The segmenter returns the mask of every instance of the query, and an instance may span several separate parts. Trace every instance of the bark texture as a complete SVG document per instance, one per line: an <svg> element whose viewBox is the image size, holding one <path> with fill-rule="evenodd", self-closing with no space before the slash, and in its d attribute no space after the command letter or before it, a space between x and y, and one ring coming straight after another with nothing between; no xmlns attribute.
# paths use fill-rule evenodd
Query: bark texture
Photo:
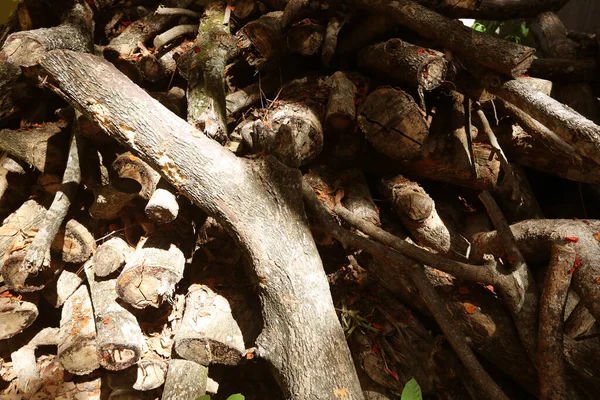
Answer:
<svg viewBox="0 0 600 400"><path fill-rule="evenodd" d="M322 265L309 231L297 193L300 189L299 174L268 158L251 161L237 159L168 111L106 62L93 56L60 50L45 56L41 65L56 91L93 119L110 134L160 171L174 187L187 195L197 204L222 221L238 242L250 261L259 284L265 321L280 321L278 325L268 322L257 340L258 354L271 364L287 397L296 399L311 398L329 398L338 390L345 390L349 398L363 398L343 333L334 311ZM294 336L279 336L280 328L295 332ZM306 352L307 343L311 343L312 351ZM330 332L326 338L321 332Z"/></svg>

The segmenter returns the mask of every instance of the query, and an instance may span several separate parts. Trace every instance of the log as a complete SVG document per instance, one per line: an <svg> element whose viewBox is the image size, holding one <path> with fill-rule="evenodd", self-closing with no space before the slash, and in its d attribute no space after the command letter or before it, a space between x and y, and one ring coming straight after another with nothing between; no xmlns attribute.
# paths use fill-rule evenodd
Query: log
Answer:
<svg viewBox="0 0 600 400"><path fill-rule="evenodd" d="M311 22L310 20L305 20L296 25L289 28L286 35L286 39L287 47L292 54L299 54L300 56L309 57L314 56L320 53L325 33L325 27L320 24Z"/></svg>
<svg viewBox="0 0 600 400"><path fill-rule="evenodd" d="M200 285L192 285L188 290L184 315L180 326L175 336L174 348L178 355L187 360L194 361L201 365L217 364L234 365L240 363L245 352L244 341L239 327L231 313L231 308L227 300L214 292L206 286Z"/></svg>
<svg viewBox="0 0 600 400"><path fill-rule="evenodd" d="M328 68L330 67L337 48L338 38L339 33L342 28L347 21L349 17L342 15L333 15L330 19L327 25L324 36L321 54L321 57L324 65Z"/></svg>
<svg viewBox="0 0 600 400"><path fill-rule="evenodd" d="M58 336L58 328L44 328L33 337L27 344L11 354L11 359L13 363L13 369L17 377L17 381L19 390L25 397L31 397L41 387L44 381L40 375L40 370L37 364L35 352L39 346L48 345L56 345Z"/></svg>
<svg viewBox="0 0 600 400"><path fill-rule="evenodd" d="M464 0L457 1L451 0L434 1L430 0L418 0L418 2L449 17L460 18L469 18L487 20L507 20L521 18L534 17L544 11L556 11L561 9L569 0L483 0L475 3L470 1Z"/></svg>
<svg viewBox="0 0 600 400"><path fill-rule="evenodd" d="M164 301L172 298L177 283L182 279L185 265L185 257L183 253L175 243L173 238L166 234L158 233L140 241L135 251L127 257L126 263L116 282L117 295L135 308L141 309L150 306L157 308Z"/></svg>
<svg viewBox="0 0 600 400"><path fill-rule="evenodd" d="M260 74L258 82L230 94L226 98L226 107L228 116L232 116L249 107L257 103L265 96L272 96L282 85L280 78L274 75L268 75L264 77Z"/></svg>
<svg viewBox="0 0 600 400"><path fill-rule="evenodd" d="M452 52L474 61L501 74L516 78L526 72L533 60L534 49L503 40L496 36L475 31L463 25L462 22L444 17L410 0L385 1L381 0L354 0L353 3L369 12L383 14L397 23L403 25L424 37L436 41Z"/></svg>
<svg viewBox="0 0 600 400"><path fill-rule="evenodd" d="M71 10L63 16L61 25L50 28L42 28L34 30L13 33L7 38L0 53L0 61L10 61L22 67L33 67L47 51L58 49L67 49L75 51L88 52L93 52L93 13L87 2L77 1Z"/></svg>
<svg viewBox="0 0 600 400"><path fill-rule="evenodd" d="M358 118L358 125L365 135L366 139L380 152L395 159L408 160L418 155L429 133L429 127L420 109L411 96L402 90L389 88L381 88L370 93L360 111Z"/></svg>
<svg viewBox="0 0 600 400"><path fill-rule="evenodd" d="M554 244L552 249L549 269L544 282L544 289L540 302L540 326L538 336L537 360L540 382L540 397L546 399L560 399L567 398L568 391L564 367L563 351L564 345L563 335L564 319L564 309L571 277L569 271L575 260L576 254L574 249L566 245Z"/></svg>
<svg viewBox="0 0 600 400"><path fill-rule="evenodd" d="M4 217L10 214L26 201L29 196L29 189L33 182L34 175L27 169L24 164L9 156L5 152L4 156L0 156L0 216Z"/></svg>
<svg viewBox="0 0 600 400"><path fill-rule="evenodd" d="M599 222L590 219L589 225L581 221L559 220L532 220L524 221L511 225L511 229L516 239L518 246L526 260L533 262L548 261L551 245L556 241L563 240L568 236L578 237L578 242L573 244L581 263L586 268L576 268L573 272L573 278L574 286L586 306L596 319L600 319L600 312L597 299L600 295L600 289L595 282L595 277L600 275L598 270L600 250L600 243L594 238L592 233L600 228ZM472 260L480 260L483 254L501 254L498 233L494 232L476 234L472 242Z"/></svg>
<svg viewBox="0 0 600 400"><path fill-rule="evenodd" d="M468 241L441 219L437 211L433 200L418 183L410 181L401 175L391 179L382 181L382 191L387 200L391 202L394 209L399 216L403 224L420 245L428 247L437 252L448 256L454 259L467 260L470 252L470 245Z"/></svg>
<svg viewBox="0 0 600 400"><path fill-rule="evenodd" d="M198 36L191 51L187 93L188 105L187 122L206 135L222 144L228 140L228 133L226 119L225 69L227 61L235 48L233 36L229 32L229 25L223 24L226 5L219 3L211 3L206 7L204 16L200 22L201 27L198 32Z"/></svg>
<svg viewBox="0 0 600 400"><path fill-rule="evenodd" d="M141 356L144 339L138 323L134 315L117 303L116 284L116 279L99 280L95 278L91 263L84 267L90 288L96 328L96 340L97 344L96 353L100 365L106 369L113 371L123 370L138 362Z"/></svg>
<svg viewBox="0 0 600 400"><path fill-rule="evenodd" d="M356 85L342 72L337 70L329 79L328 84L331 88L328 101L325 121L327 129L338 133L352 131L355 122L356 114L355 97Z"/></svg>
<svg viewBox="0 0 600 400"><path fill-rule="evenodd" d="M39 312L35 302L28 301L20 298L10 293L5 291L0 298L0 340L8 339L20 333L34 322L38 316ZM33 300L36 298L31 298L28 300Z"/></svg>
<svg viewBox="0 0 600 400"><path fill-rule="evenodd" d="M60 330L58 334L58 355L62 367L69 372L78 375L86 375L100 367L96 351L97 347L95 322L91 299L88 290L86 286L80 286L78 290L66 301L62 309L60 324Z"/></svg>
<svg viewBox="0 0 600 400"><path fill-rule="evenodd" d="M193 44L192 41L187 40L177 46L175 46L171 49L163 54L159 54L159 53L144 55L137 64L137 66L143 78L152 82L156 82L162 79L173 77L177 70L177 63L176 58L190 49Z"/></svg>
<svg viewBox="0 0 600 400"><path fill-rule="evenodd" d="M0 149L25 162L43 172L56 172L64 167L66 158L64 148L64 144L69 140L62 133L67 124L63 121L46 123L39 127L21 129L17 130L5 129L0 130Z"/></svg>
<svg viewBox="0 0 600 400"><path fill-rule="evenodd" d="M179 210L179 205L174 195L170 190L163 188L157 188L150 199L145 208L145 212L148 217L155 222L162 224L168 223L174 221L177 217Z"/></svg>
<svg viewBox="0 0 600 400"><path fill-rule="evenodd" d="M195 362L181 359L171 359L169 363L167 375L163 391L162 400L195 400L206 393L206 389L208 371L207 368Z"/></svg>
<svg viewBox="0 0 600 400"><path fill-rule="evenodd" d="M514 80L504 81L497 76L491 75L484 76L480 71L475 72L471 67L469 71L474 73L483 85L492 93L522 110L551 130L576 149L580 154L588 157L596 163L600 162L600 127L568 107L521 82Z"/></svg>
<svg viewBox="0 0 600 400"><path fill-rule="evenodd" d="M285 55L285 37L282 30L282 21L283 12L277 11L262 15L259 19L248 23L236 33L237 45L242 55L248 63L259 71L273 69L278 63L279 59Z"/></svg>
<svg viewBox="0 0 600 400"><path fill-rule="evenodd" d="M133 389L145 392L155 389L161 386L165 383L168 365L168 362L163 359L159 356L152 352L149 352L138 361L137 374L136 380L133 385Z"/></svg>
<svg viewBox="0 0 600 400"><path fill-rule="evenodd" d="M360 68L379 74L391 77L395 83L406 83L415 87L430 91L439 86L446 79L447 63L443 53L413 45L400 39L396 38L364 48L358 55L358 64Z"/></svg>
<svg viewBox="0 0 600 400"><path fill-rule="evenodd" d="M4 123L18 116L20 109L13 98L13 91L16 84L21 75L21 71L18 66L11 62L0 62L0 120Z"/></svg>
<svg viewBox="0 0 600 400"><path fill-rule="evenodd" d="M593 59L581 59L551 58L541 58L534 60L528 72L531 76L549 80L555 82L567 83L576 82L587 82L592 81L595 77L597 69L597 62Z"/></svg>
<svg viewBox="0 0 600 400"><path fill-rule="evenodd" d="M137 197L138 190L136 190L132 193L123 192L115 188L111 184L98 187L94 190L95 201L89 207L88 212L91 217L97 219L104 219L108 220L115 219L119 216L119 212L132 200Z"/></svg>
<svg viewBox="0 0 600 400"><path fill-rule="evenodd" d="M183 36L188 36L197 33L198 29L198 25L193 24L191 25L179 25L172 28L156 36L153 41L154 47L158 50Z"/></svg>
<svg viewBox="0 0 600 400"><path fill-rule="evenodd" d="M67 300L80 286L83 282L83 278L78 275L78 274L67 269L63 269L57 278L43 288L42 293L44 298L49 304L55 308L61 307Z"/></svg>
<svg viewBox="0 0 600 400"><path fill-rule="evenodd" d="M589 167L597 164L586 157L580 157L574 149L560 139L560 143L551 139L546 141L544 137L549 137L547 128L533 120L536 124L528 126L526 131L522 128L523 124L517 125L505 125L496 130L500 144L506 150L508 157L521 165L539 170L562 178L581 182L600 183L600 176L598 169ZM532 128L540 128L534 136ZM566 145L570 147L565 149Z"/></svg>
<svg viewBox="0 0 600 400"><path fill-rule="evenodd" d="M351 54L357 53L366 46L372 43L377 38L391 35L397 27L396 23L384 15L376 15L369 15L365 20L361 21L349 32L340 38L338 50L340 56L347 56Z"/></svg>
<svg viewBox="0 0 600 400"><path fill-rule="evenodd" d="M349 398L363 398L342 330L337 319L320 259L303 214L298 194L300 174L285 167L270 157L247 160L237 158L175 116L126 78L111 65L96 56L66 51L49 52L39 66L60 95L67 96L76 107L89 115L109 133L161 172L172 185L221 221L239 242L240 247L252 263L252 270L260 283L265 328L257 340L258 355L265 359L276 371L285 396L295 399L310 397L329 397L336 388L347 388ZM296 333L281 340L280 329ZM120 100L125 95L137 100L127 102L127 106ZM275 318L280 322L276 326L268 323ZM216 192L198 188L220 188ZM272 189L279 188L275 197ZM314 349L308 353L300 349ZM257 212L264 217L256 219ZM323 338L322 331L330 333ZM293 285L280 285L285 281ZM293 303L283 299L296 299ZM286 232L275 235L271 232Z"/></svg>
<svg viewBox="0 0 600 400"><path fill-rule="evenodd" d="M67 162L60 187L57 191L51 205L44 216L44 220L38 227L38 231L28 248L23 261L22 269L31 274L36 274L44 268L49 267L50 261L50 247L56 236L67 214L72 203L74 202L81 179L80 158L80 151L84 152L84 144L78 137L78 126L76 118L73 125L69 147ZM93 241L91 245L96 245Z"/></svg>
<svg viewBox="0 0 600 400"><path fill-rule="evenodd" d="M105 58L111 61L115 61L120 58L127 58L135 52L138 48L138 43L145 43L151 39L164 29L167 24L174 20L175 16L171 15L162 15L152 13L128 25L126 29L118 36L111 40L109 44L103 49L103 54ZM186 8L193 3L193 0L169 0L165 2L165 7Z"/></svg>
<svg viewBox="0 0 600 400"><path fill-rule="evenodd" d="M187 111L187 101L185 95L185 90L179 87L173 87L167 92L150 92L150 95L156 99L171 111L180 117L184 117Z"/></svg>
<svg viewBox="0 0 600 400"><path fill-rule="evenodd" d="M106 277L123 266L124 266L127 258L134 250L121 237L114 237L99 245L93 259L93 267L95 275L101 277Z"/></svg>

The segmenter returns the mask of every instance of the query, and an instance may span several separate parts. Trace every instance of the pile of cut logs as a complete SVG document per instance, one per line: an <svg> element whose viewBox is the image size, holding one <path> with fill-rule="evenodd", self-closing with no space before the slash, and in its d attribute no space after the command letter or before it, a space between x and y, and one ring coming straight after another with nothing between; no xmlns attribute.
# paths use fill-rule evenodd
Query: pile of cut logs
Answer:
<svg viewBox="0 0 600 400"><path fill-rule="evenodd" d="M271 0L196 1L192 0L23 0L0 30L0 384L2 399L195 399L207 393L217 400L239 391L250 399L395 399L413 377L427 397L460 399L555 398L592 399L600 390L600 233L600 114L598 110L598 45L594 34L567 31L554 13L567 1ZM460 17L501 20L526 18L533 48L463 26Z"/></svg>

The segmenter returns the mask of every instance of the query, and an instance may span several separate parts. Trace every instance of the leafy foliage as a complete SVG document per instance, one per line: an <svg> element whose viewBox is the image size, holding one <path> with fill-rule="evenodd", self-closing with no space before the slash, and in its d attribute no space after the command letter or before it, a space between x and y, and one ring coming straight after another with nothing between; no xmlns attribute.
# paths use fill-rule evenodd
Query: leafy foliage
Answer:
<svg viewBox="0 0 600 400"><path fill-rule="evenodd" d="M401 400L422 400L422 394L421 389L417 381L413 378L409 381L408 381L403 389L401 396Z"/></svg>
<svg viewBox="0 0 600 400"><path fill-rule="evenodd" d="M476 20L471 27L475 30L484 33L497 34L501 29L505 39L520 44L524 42L527 37L528 39L529 31L526 21L522 20L504 21L494 21Z"/></svg>
<svg viewBox="0 0 600 400"><path fill-rule="evenodd" d="M245 396L239 393L238 394L234 394L228 397L227 400L245 400ZM205 394L196 398L195 400L211 400L211 399L210 395Z"/></svg>
<svg viewBox="0 0 600 400"><path fill-rule="evenodd" d="M345 333L347 338L351 336L355 329L359 327L376 332L380 331L378 329L374 328L368 320L360 315L359 311L355 310L341 310L341 321L342 327Z"/></svg>

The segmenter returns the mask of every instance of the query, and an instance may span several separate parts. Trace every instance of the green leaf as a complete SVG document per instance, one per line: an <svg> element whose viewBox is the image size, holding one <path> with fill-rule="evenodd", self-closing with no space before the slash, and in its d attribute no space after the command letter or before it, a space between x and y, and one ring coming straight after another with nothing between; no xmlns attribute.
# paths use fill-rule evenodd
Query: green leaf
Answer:
<svg viewBox="0 0 600 400"><path fill-rule="evenodd" d="M401 400L422 400L422 394L420 386L414 378L407 382L402 392Z"/></svg>
<svg viewBox="0 0 600 400"><path fill-rule="evenodd" d="M245 396L241 395L243 394L237 393L239 394L236 394L229 396L227 400L245 400Z"/></svg>
<svg viewBox="0 0 600 400"><path fill-rule="evenodd" d="M201 396L200 396L195 399L196 400L211 400L210 395L206 394Z"/></svg>

